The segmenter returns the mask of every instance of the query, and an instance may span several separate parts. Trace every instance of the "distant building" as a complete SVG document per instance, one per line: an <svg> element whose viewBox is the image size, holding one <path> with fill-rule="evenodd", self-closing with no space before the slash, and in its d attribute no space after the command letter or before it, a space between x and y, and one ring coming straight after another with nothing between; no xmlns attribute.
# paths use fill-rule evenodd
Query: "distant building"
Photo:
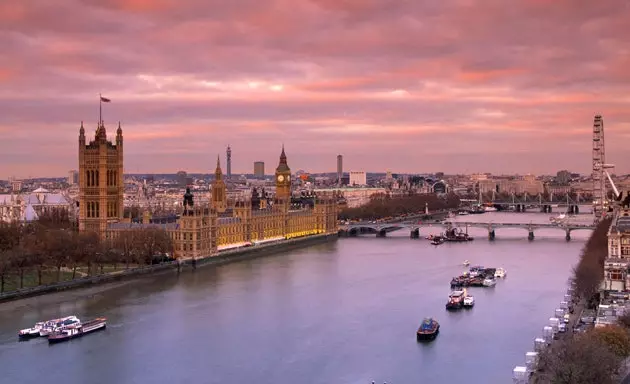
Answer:
<svg viewBox="0 0 630 384"><path fill-rule="evenodd" d="M601 288L606 291L617 291L622 292L630 288L630 209L626 206L618 212L611 225L608 232L608 256L604 264L604 280Z"/></svg>
<svg viewBox="0 0 630 384"><path fill-rule="evenodd" d="M78 184L78 176L79 174L77 170L71 170L70 172L69 170L67 182L70 185L74 185Z"/></svg>
<svg viewBox="0 0 630 384"><path fill-rule="evenodd" d="M560 170L562 171L558 171L555 180L558 184L564 185L568 184L571 180L572 179L572 175L569 171L565 170Z"/></svg>
<svg viewBox="0 0 630 384"><path fill-rule="evenodd" d="M391 171L387 171L386 174L385 180L388 181L389 181L393 180L393 176Z"/></svg>
<svg viewBox="0 0 630 384"><path fill-rule="evenodd" d="M349 174L349 185L354 186L360 186L367 185L367 179L366 172L362 171L350 171Z"/></svg>
<svg viewBox="0 0 630 384"><path fill-rule="evenodd" d="M447 193L448 189L448 187L445 181L441 180L434 183L431 188L433 193L439 194L443 194Z"/></svg>
<svg viewBox="0 0 630 384"><path fill-rule="evenodd" d="M483 180L488 180L488 174L478 173L480 174L472 174L471 177L471 181L475 181L475 182Z"/></svg>
<svg viewBox="0 0 630 384"><path fill-rule="evenodd" d="M70 201L60 193L52 193L43 188L39 188L30 193L20 194L0 194L0 221L9 222L16 221L25 222L37 220L41 213L55 209L69 211L70 207Z"/></svg>
<svg viewBox="0 0 630 384"><path fill-rule="evenodd" d="M179 186L183 188L184 187L187 185L187 173L184 171L178 171L176 175L176 179Z"/></svg>
<svg viewBox="0 0 630 384"><path fill-rule="evenodd" d="M226 169L227 175L226 175L228 180L231 179L232 174L231 169L231 149L229 145L228 146L226 150Z"/></svg>
<svg viewBox="0 0 630 384"><path fill-rule="evenodd" d="M258 161L254 162L254 176L257 178L264 178L265 174L265 165L263 161Z"/></svg>
<svg viewBox="0 0 630 384"><path fill-rule="evenodd" d="M12 179L10 181L12 193L19 193L22 189L23 182L22 180Z"/></svg>
<svg viewBox="0 0 630 384"><path fill-rule="evenodd" d="M343 172L343 157L342 155L338 155L337 158L337 182L339 186L342 184Z"/></svg>

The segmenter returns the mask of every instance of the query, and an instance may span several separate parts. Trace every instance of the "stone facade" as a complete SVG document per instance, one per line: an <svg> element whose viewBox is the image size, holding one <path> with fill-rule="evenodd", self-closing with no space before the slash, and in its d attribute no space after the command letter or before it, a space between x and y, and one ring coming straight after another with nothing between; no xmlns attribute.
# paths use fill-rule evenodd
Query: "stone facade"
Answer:
<svg viewBox="0 0 630 384"><path fill-rule="evenodd" d="M169 233L174 243L174 257L179 258L196 258L212 256L225 249L247 246L255 246L261 243L318 234L330 234L337 233L337 204L334 194L319 194L309 202L291 200L291 172L287 162L287 158L283 148L275 175L276 185L276 195L274 199L261 199L254 190L256 196L241 198L230 204L227 200L226 188L219 162L215 171L215 181L212 186L210 204L196 204L189 189L184 197L184 209L181 215L166 223L158 219L155 224L150 217L143 218L143 224L118 223L109 225L106 237L113 240L122 231L146 226L161 227Z"/></svg>
<svg viewBox="0 0 630 384"><path fill-rule="evenodd" d="M116 136L115 143L107 140L106 128L101 121L95 133L95 139L86 144L85 130L82 122L79 134L79 231L95 231L103 237L106 232L108 224L118 222L123 218L124 202L123 157L123 139L122 130L119 123Z"/></svg>
<svg viewBox="0 0 630 384"><path fill-rule="evenodd" d="M630 285L630 208L624 207L617 212L609 229L608 234L608 257L605 262L604 267L604 280L602 284L602 289L606 291L627 291Z"/></svg>

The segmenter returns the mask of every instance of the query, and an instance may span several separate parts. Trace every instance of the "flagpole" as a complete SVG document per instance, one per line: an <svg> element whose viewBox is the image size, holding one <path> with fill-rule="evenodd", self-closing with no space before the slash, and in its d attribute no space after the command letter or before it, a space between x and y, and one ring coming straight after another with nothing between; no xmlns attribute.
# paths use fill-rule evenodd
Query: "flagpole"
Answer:
<svg viewBox="0 0 630 384"><path fill-rule="evenodd" d="M102 97L100 93L99 94L99 127L102 126Z"/></svg>

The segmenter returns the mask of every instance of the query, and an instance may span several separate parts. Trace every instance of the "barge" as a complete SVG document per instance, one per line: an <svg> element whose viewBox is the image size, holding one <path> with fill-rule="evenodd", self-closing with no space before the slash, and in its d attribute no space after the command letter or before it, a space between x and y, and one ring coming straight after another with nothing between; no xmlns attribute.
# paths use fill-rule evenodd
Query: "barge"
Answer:
<svg viewBox="0 0 630 384"><path fill-rule="evenodd" d="M439 330L440 326L438 322L432 318L425 318L420 326L417 331L417 341L427 341L434 340L437 336L439 334Z"/></svg>
<svg viewBox="0 0 630 384"><path fill-rule="evenodd" d="M57 331L49 335L48 340L50 344L58 343L81 337L86 334L101 330L106 328L106 318L96 318L98 319L91 320L81 324L69 326L59 331Z"/></svg>

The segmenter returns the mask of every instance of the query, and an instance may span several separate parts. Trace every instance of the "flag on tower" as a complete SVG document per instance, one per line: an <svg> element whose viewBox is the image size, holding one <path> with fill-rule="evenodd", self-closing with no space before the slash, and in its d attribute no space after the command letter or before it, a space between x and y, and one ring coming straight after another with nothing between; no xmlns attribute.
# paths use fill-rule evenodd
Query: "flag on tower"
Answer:
<svg viewBox="0 0 630 384"><path fill-rule="evenodd" d="M111 102L111 100L107 98L100 96L101 101L104 102Z"/></svg>

